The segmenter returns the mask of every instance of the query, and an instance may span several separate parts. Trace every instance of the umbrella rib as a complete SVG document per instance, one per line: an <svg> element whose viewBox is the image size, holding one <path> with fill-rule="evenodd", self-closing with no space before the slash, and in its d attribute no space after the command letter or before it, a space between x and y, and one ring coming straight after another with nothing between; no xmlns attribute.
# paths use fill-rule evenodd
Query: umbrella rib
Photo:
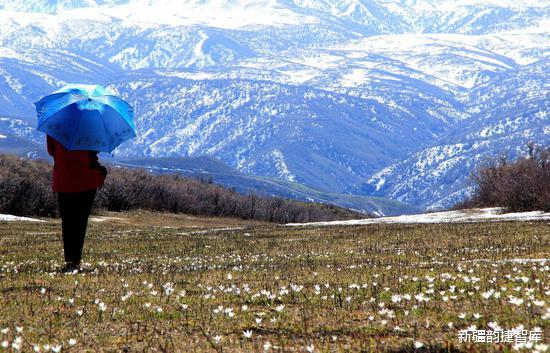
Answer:
<svg viewBox="0 0 550 353"><path fill-rule="evenodd" d="M127 106L127 110L126 112L118 110L113 106L106 102L103 102L106 106L110 108L114 111L118 113L119 115L124 116L129 112L132 112L132 115L134 110L132 106L130 106L127 102L123 100L119 97L114 95L105 95L100 98L100 101L103 101L103 98L108 98L116 100L122 103ZM134 127L129 124L128 125L130 128L135 129L135 127Z"/></svg>

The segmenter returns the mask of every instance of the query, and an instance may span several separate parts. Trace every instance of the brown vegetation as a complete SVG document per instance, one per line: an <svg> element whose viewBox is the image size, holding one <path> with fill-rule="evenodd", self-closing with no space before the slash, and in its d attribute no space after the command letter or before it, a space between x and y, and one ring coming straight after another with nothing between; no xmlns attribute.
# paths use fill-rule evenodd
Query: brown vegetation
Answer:
<svg viewBox="0 0 550 353"><path fill-rule="evenodd" d="M100 189L96 197L95 208L105 209L111 211L121 211L141 208L149 210L210 216L231 217L260 220L278 223L319 221L358 217L356 213L334 206L301 202L283 199L241 194L213 183L173 174L163 175L155 175L140 169L110 168L104 187ZM58 214L55 194L51 192L51 164L44 161L30 160L14 156L2 155L0 159L0 212L18 215L53 216Z"/></svg>
<svg viewBox="0 0 550 353"><path fill-rule="evenodd" d="M510 162L504 156L497 160L490 160L478 168L473 175L475 190L472 197L459 206L482 207L504 207L511 211L524 211L539 210L550 211L550 147L539 147L529 143L527 156L521 156L515 162Z"/></svg>
<svg viewBox="0 0 550 353"><path fill-rule="evenodd" d="M44 161L33 161L25 160L15 156L2 155L0 158L0 212L19 215L55 216L57 205L55 195L51 191L51 165Z"/></svg>
<svg viewBox="0 0 550 353"><path fill-rule="evenodd" d="M39 351L83 352L308 353L375 353L513 353L542 353L542 348L515 350L511 347L533 332L540 330L539 341L532 341L534 348L547 342L550 335L549 277L550 227L544 222L498 222L447 224L375 224L362 226L286 227L232 219L226 225L225 220L211 218L205 222L164 212L161 217L174 220L155 226L112 220L90 222L83 256L85 273L71 275L58 273L63 261L59 222L0 222L0 347L5 340L9 353ZM460 342L460 330L473 330L473 326L490 336L509 333L510 341L475 343L470 331L470 342ZM130 211L135 215L148 212Z"/></svg>

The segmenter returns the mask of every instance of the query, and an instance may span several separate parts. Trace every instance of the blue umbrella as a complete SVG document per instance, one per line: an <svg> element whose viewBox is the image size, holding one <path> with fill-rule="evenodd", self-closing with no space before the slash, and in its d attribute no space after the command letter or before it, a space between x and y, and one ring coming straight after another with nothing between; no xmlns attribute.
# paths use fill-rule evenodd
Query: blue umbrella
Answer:
<svg viewBox="0 0 550 353"><path fill-rule="evenodd" d="M35 103L37 114L37 129L51 136L69 150L84 150L101 151L110 153L123 142L136 137L133 112L133 108L125 101L111 94L104 88L98 85L69 84L49 95L44 97Z"/></svg>

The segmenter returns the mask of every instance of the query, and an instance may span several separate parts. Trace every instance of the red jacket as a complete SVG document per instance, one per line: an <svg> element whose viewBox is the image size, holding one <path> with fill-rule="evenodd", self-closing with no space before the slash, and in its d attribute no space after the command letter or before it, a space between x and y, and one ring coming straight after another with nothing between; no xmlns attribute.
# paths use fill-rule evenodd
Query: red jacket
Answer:
<svg viewBox="0 0 550 353"><path fill-rule="evenodd" d="M96 151L77 150L69 151L56 140L48 135L47 138L47 148L48 152L54 159L54 163L52 185L53 192L80 192L98 188L104 185L105 174L104 169L99 163Z"/></svg>

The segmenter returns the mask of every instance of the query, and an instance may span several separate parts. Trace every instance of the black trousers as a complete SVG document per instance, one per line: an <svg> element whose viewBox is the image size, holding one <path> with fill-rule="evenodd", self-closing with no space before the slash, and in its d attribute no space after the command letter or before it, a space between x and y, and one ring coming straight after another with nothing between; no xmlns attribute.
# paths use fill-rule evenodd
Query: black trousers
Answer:
<svg viewBox="0 0 550 353"><path fill-rule="evenodd" d="M58 193L58 205L62 223L62 233L64 249L65 262L79 265L81 260L82 252L87 226L88 220L94 201L97 189L87 190L89 191L67 193L61 192Z"/></svg>

